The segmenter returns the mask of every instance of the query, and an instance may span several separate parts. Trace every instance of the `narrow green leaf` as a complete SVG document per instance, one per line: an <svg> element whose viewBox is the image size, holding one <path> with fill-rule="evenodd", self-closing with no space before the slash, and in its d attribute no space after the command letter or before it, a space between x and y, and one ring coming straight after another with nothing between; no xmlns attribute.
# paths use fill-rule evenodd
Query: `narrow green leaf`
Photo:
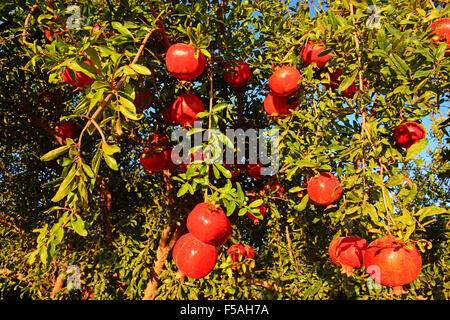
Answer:
<svg viewBox="0 0 450 320"><path fill-rule="evenodd" d="M103 159L104 157L105 161L109 168L110 168L115 171L119 171L116 159L112 156L106 155L108 154L103 154Z"/></svg>
<svg viewBox="0 0 450 320"><path fill-rule="evenodd" d="M85 237L88 234L85 228L85 223L80 216L76 215L76 220L72 220L71 223L73 230L81 236Z"/></svg>
<svg viewBox="0 0 450 320"><path fill-rule="evenodd" d="M102 149L104 153L108 155L112 155L116 153L120 153L120 147L116 144L110 144L102 142Z"/></svg>
<svg viewBox="0 0 450 320"><path fill-rule="evenodd" d="M341 92L348 88L354 81L358 73L358 70L354 70L352 74L346 77L341 83L338 88L338 91Z"/></svg>
<svg viewBox="0 0 450 320"><path fill-rule="evenodd" d="M115 21L111 23L111 26L122 34L126 36L133 37L132 33L125 27L120 23Z"/></svg>
<svg viewBox="0 0 450 320"><path fill-rule="evenodd" d="M71 168L67 175L64 179L55 195L51 200L53 202L57 202L61 200L70 192L73 181L77 171L77 166L75 163Z"/></svg>
<svg viewBox="0 0 450 320"><path fill-rule="evenodd" d="M146 67L142 65L138 64L129 64L130 68L131 68L138 73L142 75L151 75L151 71Z"/></svg>
<svg viewBox="0 0 450 320"><path fill-rule="evenodd" d="M39 159L42 161L50 161L56 158L65 153L69 150L70 146L71 145L64 145L64 146L56 148L57 149L52 150L45 154Z"/></svg>

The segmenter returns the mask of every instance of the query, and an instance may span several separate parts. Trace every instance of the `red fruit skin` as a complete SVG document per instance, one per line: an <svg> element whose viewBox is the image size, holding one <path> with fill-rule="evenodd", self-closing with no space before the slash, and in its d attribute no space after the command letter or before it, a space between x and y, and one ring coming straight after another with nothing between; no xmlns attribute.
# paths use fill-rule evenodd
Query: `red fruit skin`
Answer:
<svg viewBox="0 0 450 320"><path fill-rule="evenodd" d="M238 257L243 256L240 261L245 260L253 260L255 256L255 253L253 249L249 246L245 246L241 244L235 244L231 246L230 246L228 250L227 251L227 255L231 256L231 260L233 263L230 268L233 270L237 270L238 265L237 267L236 261L237 262L241 259Z"/></svg>
<svg viewBox="0 0 450 320"><path fill-rule="evenodd" d="M196 205L188 216L186 224L187 228L191 234L201 241L212 245L220 242L229 231L228 220L224 212L220 207L216 207L212 204L204 202Z"/></svg>
<svg viewBox="0 0 450 320"><path fill-rule="evenodd" d="M63 122L59 125L58 133L61 137L65 138L69 138L73 139L76 137L78 129L78 127L75 121L71 120Z"/></svg>
<svg viewBox="0 0 450 320"><path fill-rule="evenodd" d="M329 173L321 173L319 177L314 177L309 181L308 185L307 190L310 200L314 203L318 205L329 205L333 203L339 199L342 193L342 189L339 181L335 176Z"/></svg>
<svg viewBox="0 0 450 320"><path fill-rule="evenodd" d="M232 227L230 222L227 218L227 231L222 238L220 238L211 245L214 245L215 247L219 247L221 246L229 239L232 233Z"/></svg>
<svg viewBox="0 0 450 320"><path fill-rule="evenodd" d="M257 179L257 180L261 179L261 172L262 164L260 163L256 163L258 164L247 164L245 168L247 176L251 178Z"/></svg>
<svg viewBox="0 0 450 320"><path fill-rule="evenodd" d="M297 91L300 86L298 83L301 79L301 75L299 71L295 67L289 66L283 66L275 71L269 78L269 86L272 91L277 95L281 97L286 97L291 95Z"/></svg>
<svg viewBox="0 0 450 320"><path fill-rule="evenodd" d="M269 116L286 116L291 114L290 110L295 110L298 106L289 104L290 97L281 97L277 95L273 92L269 91L264 101L264 109Z"/></svg>
<svg viewBox="0 0 450 320"><path fill-rule="evenodd" d="M305 65L309 65L316 62L316 69L322 69L331 58L330 54L319 56L321 52L326 49L322 41L310 41L301 49L300 55L303 59Z"/></svg>
<svg viewBox="0 0 450 320"><path fill-rule="evenodd" d="M260 205L258 208L262 216L263 217L264 217L267 211L266 207L264 205ZM248 218L254 221L259 221L259 219L255 217L255 216L248 212L246 214Z"/></svg>
<svg viewBox="0 0 450 320"><path fill-rule="evenodd" d="M432 35L431 33L432 37L429 42L433 44L437 44L440 42L446 42L447 44L447 49L445 55L445 56L449 56L450 54L450 17L445 17L447 18L442 18L437 20L431 24L428 28L433 30Z"/></svg>
<svg viewBox="0 0 450 320"><path fill-rule="evenodd" d="M174 247L172 254L175 263L181 272L187 276L196 279L202 278L209 274L213 269L217 260L217 251L215 246L204 243L200 241L190 233L187 233L179 238Z"/></svg>
<svg viewBox="0 0 450 320"><path fill-rule="evenodd" d="M252 73L252 72L249 66L246 62L237 62L237 64L232 72L225 72L223 75L224 80L233 87L236 88L240 88L244 86L251 79ZM228 65L226 65L225 68L226 71L231 71L231 67Z"/></svg>
<svg viewBox="0 0 450 320"><path fill-rule="evenodd" d="M423 127L419 124L415 122L404 122L395 128L393 134L394 139L398 146L408 149L412 145L425 137L425 131Z"/></svg>
<svg viewBox="0 0 450 320"><path fill-rule="evenodd" d="M153 95L151 91L149 90L144 90L136 93L134 102L135 106L141 110L145 110L151 107L153 102Z"/></svg>
<svg viewBox="0 0 450 320"><path fill-rule="evenodd" d="M95 80L91 78L85 74L79 71L74 71L75 75L75 79L72 78L70 73L69 68L63 68L62 72L61 72L64 83L65 82L71 85L76 86L80 88L91 85ZM88 60L82 62L84 63L92 67L93 67L93 64Z"/></svg>
<svg viewBox="0 0 450 320"><path fill-rule="evenodd" d="M421 272L422 260L419 252L413 243L404 243L395 239L393 236L388 235L380 238L370 243L367 248L364 257L364 264L371 278L382 285L394 287L394 291L398 292L402 285L405 285L415 280Z"/></svg>
<svg viewBox="0 0 450 320"><path fill-rule="evenodd" d="M204 106L200 98L194 95L190 94L183 94L177 98L171 107L169 119L176 124L183 126L193 126L195 121L198 120L197 113L205 111Z"/></svg>
<svg viewBox="0 0 450 320"><path fill-rule="evenodd" d="M359 237L349 236L347 237L339 237L335 239L330 243L329 250L329 254L332 261L337 265L342 267L342 272L349 275L353 275L353 268L359 268L363 266L364 262L364 257L365 251L367 247L367 241Z"/></svg>
<svg viewBox="0 0 450 320"><path fill-rule="evenodd" d="M144 152L140 157L140 163L142 167L150 173L157 172L161 171L167 168L168 162L170 155L171 151L170 149L166 149L159 152L151 149L147 148Z"/></svg>
<svg viewBox="0 0 450 320"><path fill-rule="evenodd" d="M169 72L173 77L183 80L190 80L199 76L203 72L206 62L204 54L200 50L198 54L198 58L195 58L195 50L193 46L188 44L180 43L176 43L169 47L166 56L166 66Z"/></svg>

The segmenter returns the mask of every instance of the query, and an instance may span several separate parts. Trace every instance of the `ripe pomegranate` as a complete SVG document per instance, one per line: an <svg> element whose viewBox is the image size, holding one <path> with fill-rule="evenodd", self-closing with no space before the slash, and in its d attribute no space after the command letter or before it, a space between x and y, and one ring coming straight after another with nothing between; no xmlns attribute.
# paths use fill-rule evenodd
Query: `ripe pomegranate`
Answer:
<svg viewBox="0 0 450 320"><path fill-rule="evenodd" d="M269 86L272 91L277 95L281 97L286 97L291 95L297 91L300 87L299 82L301 79L301 75L299 71L295 67L291 66L283 66L275 71L269 78Z"/></svg>
<svg viewBox="0 0 450 320"><path fill-rule="evenodd" d="M267 210L265 206L264 205L260 205L258 208L262 217L264 217L266 213ZM249 212L246 213L246 214L248 218L254 221L256 222L254 223L259 223L259 218L255 217L254 215Z"/></svg>
<svg viewBox="0 0 450 320"><path fill-rule="evenodd" d="M190 94L184 94L179 96L172 105L170 111L170 115L168 120L173 121L173 122L182 126L193 126L195 121L198 120L197 113L202 112L205 110L201 99L194 95Z"/></svg>
<svg viewBox="0 0 450 320"><path fill-rule="evenodd" d="M339 68L334 71L335 72L329 73L330 79L330 83L325 83L324 85L327 89L331 88L333 90L337 90L341 82L339 79L341 76L343 72L343 70ZM353 98L354 94L360 90L359 86L358 86L353 83L343 91L342 90L342 94L348 98ZM367 87L367 85L365 82L367 81L364 77L363 82L363 89Z"/></svg>
<svg viewBox="0 0 450 320"><path fill-rule="evenodd" d="M283 116L291 114L290 110L293 110L297 108L297 104L290 104L291 97L281 97L275 94L270 90L264 101L264 108L269 116Z"/></svg>
<svg viewBox="0 0 450 320"><path fill-rule="evenodd" d="M141 90L143 91L138 91L135 96L134 105L135 103L136 108L143 110L145 110L151 107L153 102L153 95L151 91L149 90Z"/></svg>
<svg viewBox="0 0 450 320"><path fill-rule="evenodd" d="M73 139L77 136L78 128L78 127L75 121L73 120L69 120L61 123L60 124L58 128L58 133L61 137L65 138L69 138Z"/></svg>
<svg viewBox="0 0 450 320"><path fill-rule="evenodd" d="M44 29L44 34L47 39L47 40L52 41L53 41L53 37L56 37L58 35L62 35L65 33L63 32L56 32L52 34L50 30L46 29L45 31Z"/></svg>
<svg viewBox="0 0 450 320"><path fill-rule="evenodd" d="M73 71L68 68L63 68L62 72L61 72L64 83L65 82L71 85L76 86L80 88L91 85L95 80L91 78L82 72L80 71ZM87 60L83 62L83 63L93 67L93 64L88 60ZM71 71L75 74L75 78L72 77L71 72Z"/></svg>
<svg viewBox="0 0 450 320"><path fill-rule="evenodd" d="M394 295L403 293L402 286L410 283L416 279L421 272L422 262L421 257L419 252L413 243L405 243L396 239L391 234L380 238L370 243L367 248L364 257L365 266L372 279L384 286L391 286L394 290Z"/></svg>
<svg viewBox="0 0 450 320"><path fill-rule="evenodd" d="M223 237L218 239L213 243L211 244L214 245L215 247L219 247L223 245L230 237L232 233L232 227L230 222L227 218L227 231L223 236Z"/></svg>
<svg viewBox="0 0 450 320"><path fill-rule="evenodd" d="M243 87L251 78L252 74L252 72L249 66L246 62L242 61L240 63L236 61L236 65L233 72L231 67L228 65L225 66L225 71L223 75L224 80L232 86L232 87L237 88Z"/></svg>
<svg viewBox="0 0 450 320"><path fill-rule="evenodd" d="M166 65L169 73L176 78L183 80L190 80L197 77L203 72L206 62L204 54L200 50L198 53L198 58L195 57L195 48L191 45L186 44L182 43L176 43L169 47L166 56Z"/></svg>
<svg viewBox="0 0 450 320"><path fill-rule="evenodd" d="M308 182L307 190L310 200L314 203L318 205L329 205L333 203L341 197L342 191L339 180L335 176L330 173L321 173L318 177L314 177Z"/></svg>
<svg viewBox="0 0 450 320"><path fill-rule="evenodd" d="M239 261L245 261L250 262L250 260L254 260L255 254L253 248L249 246L245 246L241 244L235 244L231 246L230 246L228 250L227 251L227 255L231 257L231 260L233 263L230 268L233 270L237 270L238 267L236 263Z"/></svg>
<svg viewBox="0 0 450 320"><path fill-rule="evenodd" d="M318 56L326 49L322 41L310 41L301 49L300 55L303 59L305 65L309 65L315 62L316 66L316 69L320 69L324 67L331 58L332 57L328 54L322 56Z"/></svg>
<svg viewBox="0 0 450 320"><path fill-rule="evenodd" d="M214 244L220 242L229 231L228 219L221 207L211 203L204 202L196 205L189 215L188 215L186 224L188 229L191 234L201 241L210 244Z"/></svg>
<svg viewBox="0 0 450 320"><path fill-rule="evenodd" d="M191 278L197 279L202 278L209 274L215 266L217 259L217 251L215 246L203 242L199 240L191 234L187 233L179 238L174 247L172 253L173 258L176 265L183 274Z"/></svg>
<svg viewBox="0 0 450 320"><path fill-rule="evenodd" d="M332 261L337 265L342 267L341 273L353 276L353 268L358 268L362 267L364 260L364 254L367 247L367 241L363 238L351 236L345 237L339 237L335 239L330 243L329 248L329 254Z"/></svg>
<svg viewBox="0 0 450 320"><path fill-rule="evenodd" d="M428 28L433 30L432 35L432 39L431 37L430 43L434 43L445 42L447 43L447 48L445 56L449 56L450 54L450 17L445 17L447 18L442 18L437 20L431 24Z"/></svg>
<svg viewBox="0 0 450 320"><path fill-rule="evenodd" d="M419 124L415 122L404 122L398 126L394 129L393 136L395 141L399 146L407 149L408 150L410 146L422 139L425 138L425 129Z"/></svg>
<svg viewBox="0 0 450 320"><path fill-rule="evenodd" d="M171 149L167 148L160 150L162 148L146 148L143 153L140 157L140 163L144 169L148 171L148 173L158 172L167 169L169 164L170 159Z"/></svg>

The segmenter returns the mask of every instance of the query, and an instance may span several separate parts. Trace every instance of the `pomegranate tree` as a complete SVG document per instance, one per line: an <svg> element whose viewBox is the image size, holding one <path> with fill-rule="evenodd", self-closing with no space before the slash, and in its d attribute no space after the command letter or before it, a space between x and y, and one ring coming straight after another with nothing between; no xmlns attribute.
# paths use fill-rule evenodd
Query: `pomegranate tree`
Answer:
<svg viewBox="0 0 450 320"><path fill-rule="evenodd" d="M420 253L412 242L405 243L388 234L370 243L367 248L364 257L365 266L372 279L381 285L393 287L394 294L399 294L403 293L402 286L410 283L416 279L421 272L422 262Z"/></svg>

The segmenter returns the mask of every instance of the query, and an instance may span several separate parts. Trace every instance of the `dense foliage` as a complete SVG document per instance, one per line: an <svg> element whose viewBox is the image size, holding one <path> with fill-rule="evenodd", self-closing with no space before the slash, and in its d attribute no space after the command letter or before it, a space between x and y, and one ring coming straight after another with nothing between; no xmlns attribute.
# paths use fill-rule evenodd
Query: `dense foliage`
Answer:
<svg viewBox="0 0 450 320"><path fill-rule="evenodd" d="M376 1L380 20L375 28L366 22L374 19L368 3L344 0L311 2L265 1L195 1L117 0L77 1L75 9L67 10L73 1L16 0L0 3L0 114L3 123L0 130L0 278L0 289L19 288L24 295L41 299L449 299L449 175L448 122L450 58L446 55L446 43L430 43L429 23L449 15L450 7L439 1L416 0ZM244 170L235 178L222 164L193 163L185 172L178 167L150 173L142 168L139 158L157 134L169 138L176 127L165 123L162 110L185 92L197 95L207 111L200 113L204 130L217 127L224 135L227 128L279 129L280 170L273 176L250 177ZM371 241L387 234L415 243L422 255L422 271L417 279L404 287L408 292L396 297L390 287L373 287L364 268L355 269L353 278L342 274L329 258L328 246L335 237L351 235ZM170 252L177 239L185 232L185 219L194 206L207 198L222 206L232 224L232 237L218 249L218 260L212 272L202 279L181 279ZM302 74L296 98L297 107L289 116L274 118L267 115L262 104L269 89L268 80L277 66L294 65ZM206 70L192 81L178 81L166 69L165 56L171 43L191 43L206 56ZM321 172L331 172L339 179L344 193L336 203L325 207L309 202L305 181ZM403 121L431 123L425 137L407 150L396 145L391 133ZM306 65L299 53L309 40L322 41L332 59L319 71L314 64ZM234 61L247 61L253 75L243 88L233 88L223 78L226 63L232 66ZM233 244L250 245L255 250L254 266L241 262L235 269L226 249ZM82 72L96 81L79 89L63 81L65 68ZM81 290L68 290L68 267L74 265L81 270ZM152 106L144 111L134 105L136 93L143 90L151 91ZM78 130L73 138L63 137L57 127L69 119L76 122ZM343 69L339 88L329 88L329 73ZM77 14L82 18L79 28L67 28ZM269 187L277 181L285 189L281 195ZM342 93L353 84L358 89L352 97ZM263 218L258 208L262 203L268 211ZM218 141L205 141L204 148ZM249 219L248 210L259 220ZM81 63L90 59L92 66Z"/></svg>

